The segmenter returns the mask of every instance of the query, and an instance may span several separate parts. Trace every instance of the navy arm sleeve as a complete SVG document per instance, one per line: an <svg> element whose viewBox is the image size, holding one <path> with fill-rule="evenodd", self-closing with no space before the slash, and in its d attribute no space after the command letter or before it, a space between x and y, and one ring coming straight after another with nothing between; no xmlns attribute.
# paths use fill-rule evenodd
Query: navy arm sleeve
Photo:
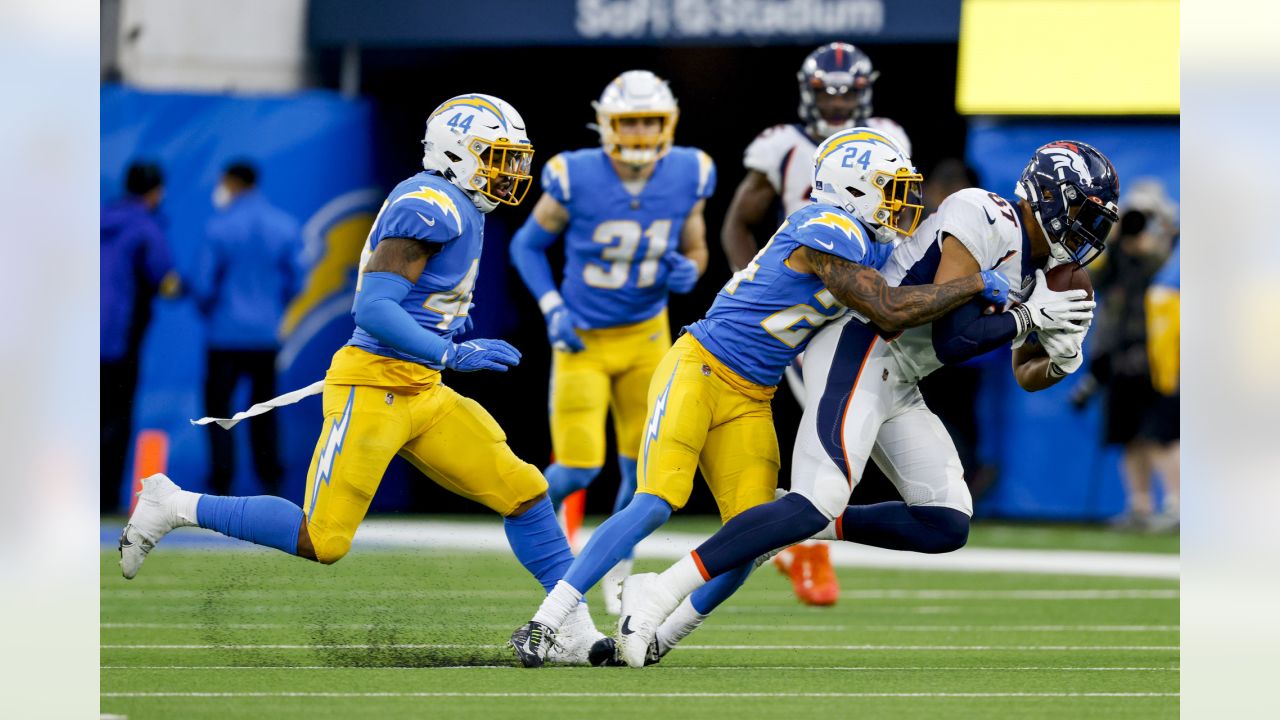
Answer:
<svg viewBox="0 0 1280 720"><path fill-rule="evenodd" d="M982 313L990 304L980 298L968 302L932 323L932 343L938 358L945 364L957 364L995 349L1013 340L1017 333L1016 321L1011 313L1005 312L988 315Z"/></svg>

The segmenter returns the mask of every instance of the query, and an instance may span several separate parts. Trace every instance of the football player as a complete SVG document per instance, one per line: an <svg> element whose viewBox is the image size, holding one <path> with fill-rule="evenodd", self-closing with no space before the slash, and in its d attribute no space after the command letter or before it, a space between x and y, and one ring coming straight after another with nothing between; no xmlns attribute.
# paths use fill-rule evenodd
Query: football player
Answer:
<svg viewBox="0 0 1280 720"><path fill-rule="evenodd" d="M830 137L814 155L815 202L790 215L753 261L724 285L705 317L687 328L658 366L648 389L648 419L639 457L637 493L629 505L598 528L584 550L528 623L513 635L512 643L525 666L538 666L560 626L604 573L683 505L691 493L695 468L700 467L725 521L774 497L779 459L770 401L785 366L805 347L814 331L854 307L882 327L897 330L932 320L985 291L1004 299L1009 285L1000 273L974 271L944 284L891 288L877 270L886 260L894 238L912 233L920 218L919 193L922 179L891 138L868 128L853 128ZM706 614L744 580L751 569L750 560L693 600L695 611ZM640 631L636 616L627 617L626 589L636 576L624 583L622 640Z"/></svg>
<svg viewBox="0 0 1280 720"><path fill-rule="evenodd" d="M806 57L797 75L800 96L799 123L776 125L761 132L745 151L744 162L747 172L734 195L722 227L722 244L734 272L746 266L759 248L752 229L762 224L780 199L784 217L810 203L813 152L817 145L834 133L855 126L868 126L892 138L908 157L912 148L903 128L890 119L872 116L872 87L879 75L866 54L849 43L835 42L817 48ZM807 543L787 549L774 560L780 569L790 576L797 598L810 605L831 605L838 599L839 587L824 543ZM804 391L800 376L801 356L784 372L793 396L803 405Z"/></svg>
<svg viewBox="0 0 1280 720"><path fill-rule="evenodd" d="M713 160L700 150L672 145L679 108L666 82L649 71L626 71L610 82L594 105L602 146L556 155L545 165L542 176L543 193L526 224L514 235L512 260L544 313L553 354L550 408L554 463L545 470L551 500L557 505L568 495L589 485L602 469L606 451L605 420L611 409L621 477L614 512L624 507L635 493L637 456L646 412L646 391L653 373L671 343L666 307L668 292L688 293L708 263L703 208L716 183ZM605 576L602 585L608 611L618 614L620 581L628 575L633 561L628 555ZM557 290L545 251L562 232L566 232L564 278Z"/></svg>
<svg viewBox="0 0 1280 720"><path fill-rule="evenodd" d="M547 485L538 469L513 455L502 429L482 407L442 383L442 371L504 371L520 362L520 352L500 339L453 340L465 328L479 266L485 214L502 204L519 205L530 185L531 145L522 118L511 105L495 97L475 94L453 97L436 108L425 123L423 171L395 186L376 218L361 257L353 311L357 326L351 339L333 357L323 385L324 426L313 453L303 507L274 496L223 497L184 491L162 474L145 479L137 506L120 538L121 569L126 578L134 578L147 555L170 530L196 525L328 565L345 556L392 457L398 454L446 489L479 502L503 516L507 537L517 558L548 591L562 576L573 557L546 494ZM581 610L570 623L572 637L559 645L554 660L584 662L591 645L602 637Z"/></svg>
<svg viewBox="0 0 1280 720"><path fill-rule="evenodd" d="M942 286L980 270L997 273L1013 284L1023 279L1025 302L998 313L979 300L969 301L927 324L897 332L859 308L821 330L809 346L804 381L809 395L794 451L791 493L741 513L713 536L662 574L635 575L623 585L623 619L634 632L619 638L619 652L629 665L641 667L647 655L660 655L698 624L680 610L684 598L712 578L732 576L743 563L811 536L901 550L941 554L964 546L973 506L954 445L938 418L927 408L915 383L945 363L959 362L1013 342L1013 373L1021 387L1031 392L1050 387L1082 365L1082 343L1095 306L1084 290L1050 291L1043 270L1065 262L1086 265L1099 254L1117 217L1118 179L1111 162L1093 147L1077 141L1058 141L1038 148L1021 175L1013 202L979 187L957 191L893 252L883 272L886 283L899 289ZM903 500L864 506L846 504L870 456L898 488ZM667 617L685 622L665 639L657 628ZM829 257L817 253L818 267Z"/></svg>

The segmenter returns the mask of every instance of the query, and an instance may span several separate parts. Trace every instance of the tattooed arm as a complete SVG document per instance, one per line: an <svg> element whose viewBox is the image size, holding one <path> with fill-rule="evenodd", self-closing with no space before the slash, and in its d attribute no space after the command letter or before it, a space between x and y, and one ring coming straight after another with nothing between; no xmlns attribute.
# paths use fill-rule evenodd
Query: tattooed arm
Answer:
<svg viewBox="0 0 1280 720"><path fill-rule="evenodd" d="M890 286L877 270L802 245L792 255L788 262L794 270L816 274L839 302L861 313L883 330L896 332L927 323L963 304L985 287L979 274L969 274L942 284L896 287Z"/></svg>

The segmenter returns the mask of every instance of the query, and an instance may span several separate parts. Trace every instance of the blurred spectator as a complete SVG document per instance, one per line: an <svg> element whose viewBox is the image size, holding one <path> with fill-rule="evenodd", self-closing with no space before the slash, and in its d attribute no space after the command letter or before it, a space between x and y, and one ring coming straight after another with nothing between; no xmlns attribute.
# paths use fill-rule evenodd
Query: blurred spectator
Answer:
<svg viewBox="0 0 1280 720"><path fill-rule="evenodd" d="M1091 340L1089 373L1081 380L1072 399L1080 408L1097 388L1105 392L1104 444L1123 445L1122 474L1126 490L1126 512L1115 521L1116 528L1131 530L1156 530L1171 526L1167 516L1155 517L1151 480L1161 448L1169 440L1152 382L1147 346L1146 294L1154 276L1163 264L1168 243L1163 226L1149 222L1147 211L1129 207L1121 216L1117 239L1109 245L1105 261L1093 277L1099 303ZM1177 503L1175 491L1172 502Z"/></svg>
<svg viewBox="0 0 1280 720"><path fill-rule="evenodd" d="M276 355L280 345L278 330L286 305L300 288L304 276L300 263L302 247L298 224L292 217L270 204L258 189L258 172L252 163L240 160L228 166L213 196L218 211L208 223L192 288L206 321L207 367L205 394L207 415L229 417L233 392L242 377L250 380L252 403L276 396ZM265 493L278 494L282 470L278 454L277 426L273 412L248 423L254 468ZM229 495L234 467L234 434L211 425L211 493Z"/></svg>
<svg viewBox="0 0 1280 720"><path fill-rule="evenodd" d="M121 510L119 492L127 460L132 423L134 398L138 378L140 345L150 320L152 299L158 294L167 297L176 296L180 290L180 283L156 212L164 193L164 180L160 166L149 162L136 162L127 169L124 198L102 207L100 222L100 376L101 390L100 509L103 514Z"/></svg>
<svg viewBox="0 0 1280 720"><path fill-rule="evenodd" d="M1149 360L1153 388L1159 394L1153 406L1151 422L1154 439L1158 445L1153 463L1164 481L1164 503L1161 514L1155 521L1156 526L1178 527L1180 515L1180 348L1180 245L1176 245L1168 260L1155 277L1146 297Z"/></svg>
<svg viewBox="0 0 1280 720"><path fill-rule="evenodd" d="M995 467L979 464L978 455L980 423L977 416L978 398L983 366L989 358L973 358L963 364L943 366L921 381L919 386L928 406L942 421L956 447L972 496L978 500L992 487L996 477ZM941 160L925 177L923 196L926 213L932 214L948 196L962 189L981 186L977 172L960 159L951 158Z"/></svg>

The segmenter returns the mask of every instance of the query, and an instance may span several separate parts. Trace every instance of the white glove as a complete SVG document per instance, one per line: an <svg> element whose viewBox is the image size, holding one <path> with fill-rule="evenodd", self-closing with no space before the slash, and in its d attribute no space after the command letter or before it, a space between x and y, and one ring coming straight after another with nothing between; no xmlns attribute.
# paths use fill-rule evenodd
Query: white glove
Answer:
<svg viewBox="0 0 1280 720"><path fill-rule="evenodd" d="M1073 373L1081 367L1083 362L1083 354L1082 347L1086 332L1061 332L1049 330L1038 333L1039 342L1048 354L1050 361L1049 374L1053 377L1061 377Z"/></svg>
<svg viewBox="0 0 1280 720"><path fill-rule="evenodd" d="M1077 289L1058 292L1049 289L1042 270L1036 270L1036 280L1034 288L1030 295L1022 304L1011 307L1017 327L1016 346L1031 332L1051 331L1067 334L1084 334L1087 325L1082 324L1091 322L1095 303L1087 298L1086 291Z"/></svg>

